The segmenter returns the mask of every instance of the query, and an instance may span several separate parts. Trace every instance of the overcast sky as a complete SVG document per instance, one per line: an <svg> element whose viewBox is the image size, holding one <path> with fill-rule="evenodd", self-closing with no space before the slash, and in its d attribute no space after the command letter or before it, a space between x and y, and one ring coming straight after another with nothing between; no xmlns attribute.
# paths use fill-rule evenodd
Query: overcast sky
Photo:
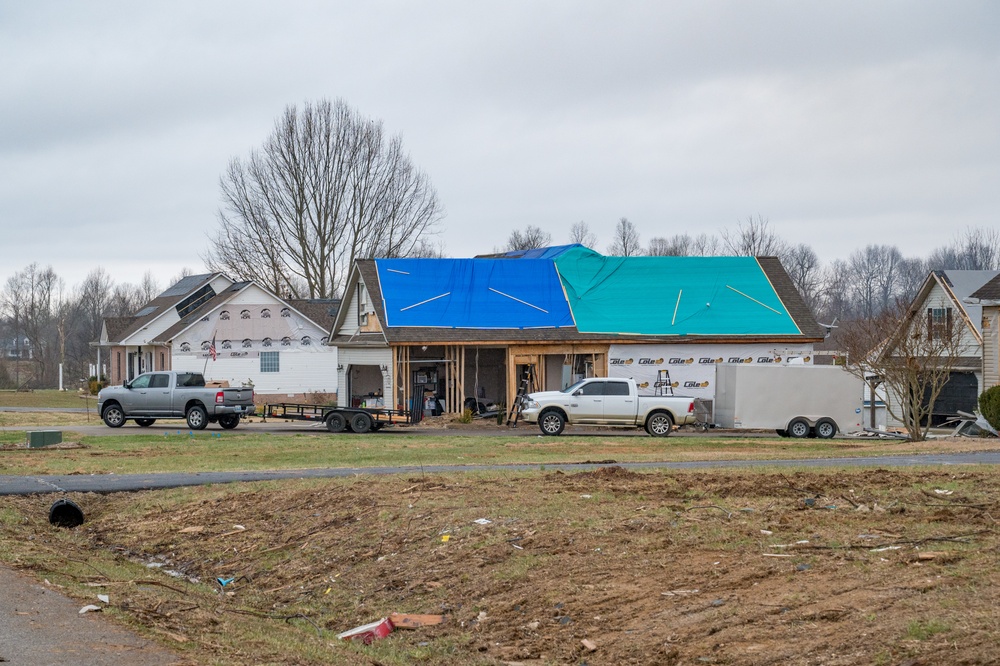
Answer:
<svg viewBox="0 0 1000 666"><path fill-rule="evenodd" d="M448 256L471 256L503 245L512 229L534 224L566 243L572 223L585 221L600 238L596 250L606 251L616 220L626 216L637 227L644 245L651 237L718 232L760 214L785 241L810 244L826 264L870 243L897 245L906 256L925 256L964 228L1000 224L1000 3L994 2L625 1L383 2L134 2L27 2L0 0L0 281L33 261L53 266L71 287L100 265L117 281L137 282L150 269L162 287L185 266L199 272L220 203L219 178L231 157L243 157L263 142L286 105L337 97L401 135L413 161L429 175L447 212L439 235Z"/></svg>

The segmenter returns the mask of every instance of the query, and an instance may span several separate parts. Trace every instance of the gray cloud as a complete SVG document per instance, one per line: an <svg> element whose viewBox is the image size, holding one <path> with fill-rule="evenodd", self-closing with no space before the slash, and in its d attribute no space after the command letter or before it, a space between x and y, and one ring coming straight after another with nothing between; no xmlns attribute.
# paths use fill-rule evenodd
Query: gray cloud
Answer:
<svg viewBox="0 0 1000 666"><path fill-rule="evenodd" d="M0 260L8 273L32 261L51 264L72 283L99 264L120 280L136 280L149 267L164 281L184 266L198 267L219 204L218 179L227 162L260 144L285 105L338 96L401 135L415 162L431 175L448 213L440 235L450 255L472 255L502 244L512 228L539 225L563 243L573 222L587 221L606 245L616 219L627 215L646 240L654 236L718 231L751 214L764 214L788 241L810 243L826 261L869 243L895 243L908 255L921 257L962 227L995 225L1000 177L1000 45L1000 8L991 3L869 2L811 3L388 2L250 2L145 4L126 2L6 4L0 7L0 217L4 232Z"/></svg>

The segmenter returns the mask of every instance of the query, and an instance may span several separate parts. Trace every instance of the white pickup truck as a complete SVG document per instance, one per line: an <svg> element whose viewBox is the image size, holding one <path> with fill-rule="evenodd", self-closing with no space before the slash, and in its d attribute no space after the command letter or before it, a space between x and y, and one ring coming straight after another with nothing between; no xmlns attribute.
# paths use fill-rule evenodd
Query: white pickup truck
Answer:
<svg viewBox="0 0 1000 666"><path fill-rule="evenodd" d="M694 422L694 399L690 397L670 396L639 396L635 381L631 379L593 378L582 380L562 390L533 393L523 397L521 415L526 422L537 423L543 435L559 435L567 424L577 425L644 427L651 436L668 436L674 427Z"/></svg>

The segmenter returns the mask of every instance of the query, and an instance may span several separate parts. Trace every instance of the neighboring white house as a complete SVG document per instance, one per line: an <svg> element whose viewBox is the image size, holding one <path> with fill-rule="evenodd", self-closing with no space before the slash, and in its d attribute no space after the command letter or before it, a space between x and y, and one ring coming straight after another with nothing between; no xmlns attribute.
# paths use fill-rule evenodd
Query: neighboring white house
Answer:
<svg viewBox="0 0 1000 666"><path fill-rule="evenodd" d="M950 378L935 402L931 423L938 423L956 415L958 411L972 412L977 408L979 395L984 387L983 367L984 343L983 333L984 311L978 300L969 298L986 284L1000 276L1000 271L974 270L946 270L931 272L925 280L912 303L911 308L918 316L926 317L928 330L946 330L949 335L959 326L961 351Z"/></svg>
<svg viewBox="0 0 1000 666"><path fill-rule="evenodd" d="M120 320L106 320L102 344L110 348L113 383L119 383L141 372L164 369L203 372L208 380L228 382L231 386L253 384L256 394L277 395L288 401L302 400L316 394L326 394L325 399L331 401L337 392L337 348L326 345L329 328L339 303L335 301L285 300L253 282L234 282L222 274L186 277L152 301L113 339L109 332L121 325ZM115 364L124 358L128 364L123 371Z"/></svg>

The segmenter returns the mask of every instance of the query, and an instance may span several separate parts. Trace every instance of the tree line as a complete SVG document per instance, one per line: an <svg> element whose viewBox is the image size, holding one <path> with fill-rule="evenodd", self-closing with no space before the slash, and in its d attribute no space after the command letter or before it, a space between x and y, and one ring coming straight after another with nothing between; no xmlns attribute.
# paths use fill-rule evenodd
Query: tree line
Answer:
<svg viewBox="0 0 1000 666"><path fill-rule="evenodd" d="M52 267L32 263L7 278L0 289L0 389L58 387L59 365L63 365L64 388L78 387L89 377L91 364L96 363L96 352L91 344L100 338L104 318L131 316L161 292L161 286L150 271L136 284L126 282L116 283L104 268L99 267L91 271L80 284L69 289ZM186 269L182 274L171 279L171 283L190 273Z"/></svg>
<svg viewBox="0 0 1000 666"><path fill-rule="evenodd" d="M926 258L905 257L896 245L870 244L856 250L846 259L837 259L824 265L815 251L806 244L791 244L775 233L766 216L750 216L717 234L654 236L644 245L637 227L624 216L617 222L611 242L603 253L612 256L775 256L779 258L805 302L820 321L872 319L902 303L909 303L930 272L936 270L1000 270L1000 229L971 227L958 232L951 241L933 250ZM552 234L530 225L524 229L512 231L501 251L525 250L553 245ZM597 250L597 238L584 221L572 225L568 241Z"/></svg>

